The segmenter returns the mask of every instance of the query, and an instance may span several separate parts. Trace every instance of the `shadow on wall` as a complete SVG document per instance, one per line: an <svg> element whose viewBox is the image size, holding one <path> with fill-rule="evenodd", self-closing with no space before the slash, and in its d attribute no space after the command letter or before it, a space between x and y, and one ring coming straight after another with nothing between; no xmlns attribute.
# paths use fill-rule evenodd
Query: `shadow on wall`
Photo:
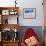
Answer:
<svg viewBox="0 0 46 46"><path fill-rule="evenodd" d="M41 26L31 26L33 27L29 26L21 26L20 29L19 33L19 37L20 43L22 39L25 32L28 28L32 28L37 34L38 38L41 43L43 43L43 31Z"/></svg>

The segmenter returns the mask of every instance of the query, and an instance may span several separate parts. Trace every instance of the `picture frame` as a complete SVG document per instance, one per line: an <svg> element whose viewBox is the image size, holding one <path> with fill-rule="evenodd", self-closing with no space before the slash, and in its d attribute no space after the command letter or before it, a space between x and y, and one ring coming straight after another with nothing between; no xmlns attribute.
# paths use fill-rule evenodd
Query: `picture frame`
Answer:
<svg viewBox="0 0 46 46"><path fill-rule="evenodd" d="M1 40L1 31L0 33L0 42Z"/></svg>
<svg viewBox="0 0 46 46"><path fill-rule="evenodd" d="M2 10L2 15L9 15L9 10Z"/></svg>
<svg viewBox="0 0 46 46"><path fill-rule="evenodd" d="M9 13L11 15L16 15L17 11L16 13L16 10L10 10Z"/></svg>
<svg viewBox="0 0 46 46"><path fill-rule="evenodd" d="M36 8L23 8L23 18L26 19L35 19L36 17Z"/></svg>
<svg viewBox="0 0 46 46"><path fill-rule="evenodd" d="M4 28L2 32L2 39L3 41L7 41L12 40L12 30L9 28Z"/></svg>

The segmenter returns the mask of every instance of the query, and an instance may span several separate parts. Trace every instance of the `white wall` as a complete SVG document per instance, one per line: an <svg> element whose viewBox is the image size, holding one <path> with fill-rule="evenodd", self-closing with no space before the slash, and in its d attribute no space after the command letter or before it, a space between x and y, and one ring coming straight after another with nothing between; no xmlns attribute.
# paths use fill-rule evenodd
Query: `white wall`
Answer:
<svg viewBox="0 0 46 46"><path fill-rule="evenodd" d="M18 0L18 6L20 6L20 10L21 12L19 18L19 24L22 26L43 26L43 16L44 18L43 13L43 9L42 2L44 1L40 0ZM36 8L36 19L24 19L23 16L23 8ZM16 0L0 0L0 6L4 7L5 5L5 7L10 6L15 6L15 5L14 1Z"/></svg>
<svg viewBox="0 0 46 46"><path fill-rule="evenodd" d="M16 0L0 0L0 6L3 7L12 7L13 6L14 7L15 6L15 2L14 1Z"/></svg>
<svg viewBox="0 0 46 46"><path fill-rule="evenodd" d="M23 17L23 13L21 13L20 18L20 25L25 26L43 26L43 19L44 15L43 17L43 11L42 0L24 0L22 4L21 3L23 9L24 8L36 8L36 19L24 19ZM23 11L23 10L22 9L22 11Z"/></svg>

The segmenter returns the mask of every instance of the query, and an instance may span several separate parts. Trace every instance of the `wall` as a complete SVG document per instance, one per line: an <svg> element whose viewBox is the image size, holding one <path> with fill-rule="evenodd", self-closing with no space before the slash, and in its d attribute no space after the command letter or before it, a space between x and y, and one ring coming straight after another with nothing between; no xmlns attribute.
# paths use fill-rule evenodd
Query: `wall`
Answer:
<svg viewBox="0 0 46 46"><path fill-rule="evenodd" d="M21 3L22 7L19 9L22 9L21 11L22 13L21 12L19 20L20 22L18 23L22 26L43 26L44 22L43 24L43 16L44 18L43 13L43 9L42 2L44 1L40 0L27 0L29 1L25 0ZM23 18L23 8L36 8L36 19L25 19Z"/></svg>
<svg viewBox="0 0 46 46"><path fill-rule="evenodd" d="M3 7L10 7L15 6L15 5L14 1L16 0L0 0L0 6Z"/></svg>

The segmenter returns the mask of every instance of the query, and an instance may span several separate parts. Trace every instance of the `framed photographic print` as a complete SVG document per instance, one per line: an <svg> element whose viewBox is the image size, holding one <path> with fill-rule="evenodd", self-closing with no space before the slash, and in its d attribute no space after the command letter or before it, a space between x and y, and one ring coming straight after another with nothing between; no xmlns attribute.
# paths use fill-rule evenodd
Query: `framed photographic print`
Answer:
<svg viewBox="0 0 46 46"><path fill-rule="evenodd" d="M2 15L9 15L9 10L2 10Z"/></svg>
<svg viewBox="0 0 46 46"><path fill-rule="evenodd" d="M10 10L9 13L11 15L16 15L17 11L16 13L16 10Z"/></svg>
<svg viewBox="0 0 46 46"><path fill-rule="evenodd" d="M10 15L14 15L14 10L10 10L9 13Z"/></svg>
<svg viewBox="0 0 46 46"><path fill-rule="evenodd" d="M2 32L2 40L6 41L11 40L12 40L12 30L9 28L4 28Z"/></svg>
<svg viewBox="0 0 46 46"><path fill-rule="evenodd" d="M9 16L8 19L8 24L17 24L18 23L17 18L17 16Z"/></svg>
<svg viewBox="0 0 46 46"><path fill-rule="evenodd" d="M0 33L0 42L1 40L1 31Z"/></svg>
<svg viewBox="0 0 46 46"><path fill-rule="evenodd" d="M23 11L23 17L26 19L35 19L36 17L36 8L24 8Z"/></svg>

